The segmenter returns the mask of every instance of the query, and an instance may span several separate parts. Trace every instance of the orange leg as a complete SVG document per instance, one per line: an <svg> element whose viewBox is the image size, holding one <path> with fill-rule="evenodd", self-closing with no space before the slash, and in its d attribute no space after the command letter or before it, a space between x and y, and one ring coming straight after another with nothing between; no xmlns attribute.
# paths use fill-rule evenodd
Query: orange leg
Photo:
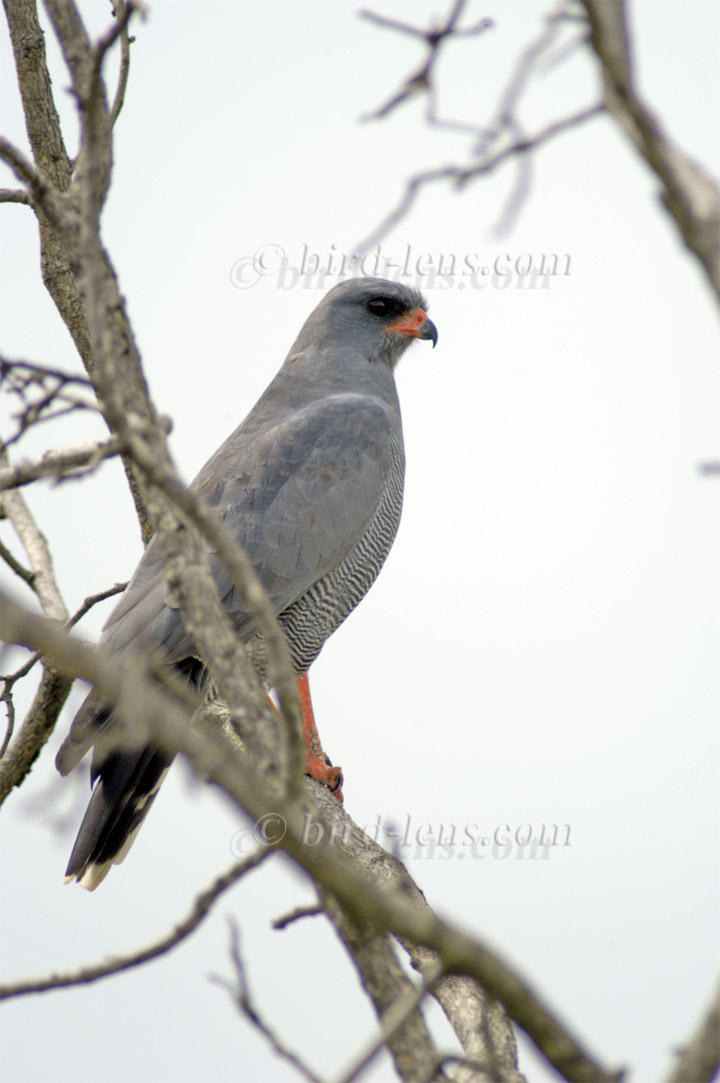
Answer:
<svg viewBox="0 0 720 1083"><path fill-rule="evenodd" d="M308 674L300 674L297 678L298 688L303 718L303 734L306 751L306 774L328 786L339 801L343 803L342 785L343 779L341 768L332 766L322 747L315 721L310 692Z"/></svg>

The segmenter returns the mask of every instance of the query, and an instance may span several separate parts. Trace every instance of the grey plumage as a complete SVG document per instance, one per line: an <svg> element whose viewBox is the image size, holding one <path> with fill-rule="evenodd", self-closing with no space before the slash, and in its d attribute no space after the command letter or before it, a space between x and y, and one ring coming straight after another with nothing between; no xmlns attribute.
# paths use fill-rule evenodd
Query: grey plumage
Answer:
<svg viewBox="0 0 720 1083"><path fill-rule="evenodd" d="M414 337L437 339L435 327L425 316L425 302L418 292L398 283L368 278L345 281L332 289L309 316L279 372L248 416L202 469L192 486L249 554L285 629L296 673L306 673L324 643L369 589L392 545L400 517L404 466L400 411L393 375L394 365ZM98 779L66 873L91 888L100 882L111 862L124 855L151 802L170 761L148 745L139 751L94 755L91 776ZM179 613L166 589L161 553L152 540L128 586L105 625L100 643L115 655L159 649L164 660L197 681L203 671ZM264 647L228 574L213 551L208 553L218 590L239 638L248 643L258 675L265 677ZM55 762L65 775L89 749L99 726L108 722L112 713L91 694L82 706Z"/></svg>

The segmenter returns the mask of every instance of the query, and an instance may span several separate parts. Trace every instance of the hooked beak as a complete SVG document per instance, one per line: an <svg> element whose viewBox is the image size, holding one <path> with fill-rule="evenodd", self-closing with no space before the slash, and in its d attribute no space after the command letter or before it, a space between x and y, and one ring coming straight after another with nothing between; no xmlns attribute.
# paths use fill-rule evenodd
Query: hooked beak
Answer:
<svg viewBox="0 0 720 1083"><path fill-rule="evenodd" d="M434 348L437 343L438 335L436 327L422 308L417 308L411 313L401 316L397 321L386 328L388 332L400 333L411 338L418 338L432 341Z"/></svg>

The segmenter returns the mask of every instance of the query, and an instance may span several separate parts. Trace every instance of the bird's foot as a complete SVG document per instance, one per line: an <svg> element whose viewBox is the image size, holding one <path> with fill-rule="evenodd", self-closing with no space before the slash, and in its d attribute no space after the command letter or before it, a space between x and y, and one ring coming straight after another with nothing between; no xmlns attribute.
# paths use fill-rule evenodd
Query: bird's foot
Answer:
<svg viewBox="0 0 720 1083"><path fill-rule="evenodd" d="M342 790L343 776L341 768L332 765L331 760L321 751L321 756L316 755L308 749L305 774L327 786L342 805L343 801L343 794Z"/></svg>
<svg viewBox="0 0 720 1083"><path fill-rule="evenodd" d="M327 786L342 805L343 801L342 785L343 781L342 769L334 767L322 747L315 722L307 674L299 674L297 680L303 719L303 737L306 753L306 774Z"/></svg>

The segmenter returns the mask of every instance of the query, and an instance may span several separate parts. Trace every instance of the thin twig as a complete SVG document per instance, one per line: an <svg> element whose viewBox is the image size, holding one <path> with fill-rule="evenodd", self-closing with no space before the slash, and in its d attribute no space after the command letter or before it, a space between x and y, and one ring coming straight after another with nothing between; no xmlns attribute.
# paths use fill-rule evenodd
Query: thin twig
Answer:
<svg viewBox="0 0 720 1083"><path fill-rule="evenodd" d="M115 42L127 29L128 24L133 15L137 13L144 17L145 11L145 6L137 0L125 0L117 5L122 8L117 17L116 22L96 43L92 50L91 68L93 78L98 78L105 55ZM93 94L92 84L88 93Z"/></svg>
<svg viewBox="0 0 720 1083"><path fill-rule="evenodd" d="M69 629L73 627L97 604L124 591L129 583L126 582L120 582L115 584L111 587L92 595L88 596L67 623L66 627Z"/></svg>
<svg viewBox="0 0 720 1083"><path fill-rule="evenodd" d="M69 619L64 626L68 631L72 628L97 604L124 591L128 583L117 583L112 587L87 597L76 612ZM12 684L28 674L33 666L41 657L40 652L35 652L26 664L12 674L8 675L0 675L0 678Z"/></svg>
<svg viewBox="0 0 720 1083"><path fill-rule="evenodd" d="M51 221L56 223L60 220L62 203L60 195L56 193L21 151L4 137L0 137L0 159L8 165L18 180L26 184L29 189L27 203L34 202L41 206L43 210Z"/></svg>
<svg viewBox="0 0 720 1083"><path fill-rule="evenodd" d="M121 53L117 87L109 116L110 126L113 127L123 106L128 82L130 66L130 44L131 40L128 33L127 21L121 30L120 39ZM125 0L116 0L115 13L119 19L126 9Z"/></svg>
<svg viewBox="0 0 720 1083"><path fill-rule="evenodd" d="M321 1083L320 1078L293 1052L282 1042L273 1030L263 1019L251 996L245 968L240 949L240 933L236 922L231 918L228 922L230 933L230 954L235 974L235 983L216 975L211 975L210 980L228 991L242 1014L266 1039L276 1054L289 1063L310 1083Z"/></svg>
<svg viewBox="0 0 720 1083"><path fill-rule="evenodd" d="M15 720L15 713L14 704L10 688L6 683L0 698L0 702L5 703L7 715L6 730L5 736L0 747L0 760L2 759L8 747L14 732Z"/></svg>
<svg viewBox="0 0 720 1083"><path fill-rule="evenodd" d="M94 387L91 380L79 373L73 373L43 365L23 360L12 360L0 354L0 377L4 376L8 371L15 369L35 374L42 380L46 378L55 379L62 383L76 383L90 388Z"/></svg>
<svg viewBox="0 0 720 1083"><path fill-rule="evenodd" d="M320 906L310 906L298 907L289 913L272 921L272 928L278 930L283 930L293 923L306 917L321 916L324 912Z"/></svg>
<svg viewBox="0 0 720 1083"><path fill-rule="evenodd" d="M8 448L19 442L25 434L31 427L71 415L79 411L100 412L97 404L81 398L67 395L61 392L53 391L39 400L28 404L25 409L14 415L17 425L16 432L7 434L4 438L4 447ZM49 410L57 400L64 400L68 404L55 409Z"/></svg>
<svg viewBox="0 0 720 1083"><path fill-rule="evenodd" d="M168 933L146 947L108 961L87 965L71 971L56 973L44 977L0 985L0 1000L56 989L89 984L121 972L138 967L165 954L192 934L208 915L218 898L244 875L263 861L272 851L266 847L261 847L231 867L227 872L220 876L196 898L188 914Z"/></svg>
<svg viewBox="0 0 720 1083"><path fill-rule="evenodd" d="M424 41L428 48L427 56L419 68L406 78L397 91L380 107L364 116L362 120L376 120L385 118L400 105L416 94L433 90L433 72L443 43L450 38L475 36L492 27L491 19L482 19L475 25L463 30L457 29L457 23L461 17L465 6L465 0L456 0L444 24L425 29L367 11L360 11L360 17L372 22L383 28L398 31ZM454 121L444 122L437 117L433 98L428 108L427 121L441 127L455 127Z"/></svg>
<svg viewBox="0 0 720 1083"><path fill-rule="evenodd" d="M20 149L16 147L5 138L0 136L0 160L4 161L10 168L18 179L24 182L31 189L40 183L40 177L33 166Z"/></svg>
<svg viewBox="0 0 720 1083"><path fill-rule="evenodd" d="M27 675L41 657L40 652L34 652L26 663L13 673L8 675L0 675L4 682L2 694L0 696L0 702L6 703L7 719L6 734L0 752L0 761L4 756L14 732L15 716L14 702L12 696L12 690L16 682Z"/></svg>
<svg viewBox="0 0 720 1083"><path fill-rule="evenodd" d="M478 148L487 158L492 147L497 145L504 136L508 137L513 145L520 145L526 138L526 133L518 118L517 111L520 99L538 66L563 30L563 24L557 17L562 8L562 3L560 9L547 18L545 25L538 36L526 46L520 55L498 105L496 120L489 125L490 137L482 140ZM493 231L496 236L501 236L510 229L531 189L533 166L532 155L522 154L517 157L515 183L504 204L500 217Z"/></svg>
<svg viewBox="0 0 720 1083"><path fill-rule="evenodd" d="M16 574L28 585L32 588L36 573L28 569L23 566L0 539L0 557L11 569Z"/></svg>
<svg viewBox="0 0 720 1083"><path fill-rule="evenodd" d="M66 701L74 680L45 663L39 685L30 708L21 726L0 761L0 805L15 788L21 785L53 731L60 712ZM14 719L14 708L11 700L8 705L8 715Z"/></svg>
<svg viewBox="0 0 720 1083"><path fill-rule="evenodd" d="M7 750L14 729L15 716L14 703L12 697L12 689L18 681L28 675L37 662L41 660L42 656L41 652L34 652L26 663L13 673L0 676L4 683L2 694L0 694L0 702L5 702L8 717L5 738L0 749L0 761ZM123 591L128 583L118 583L112 587L86 598L84 602L66 624L65 628L69 630L82 619L93 606Z"/></svg>
<svg viewBox="0 0 720 1083"><path fill-rule="evenodd" d="M15 432L5 436L4 442L7 447L18 441L31 426L61 417L78 410L101 411L99 402L72 393L65 388L75 384L85 387L93 387L86 378L24 361L9 359L0 355L0 385L8 394L15 395L22 405L14 416L17 426Z"/></svg>
<svg viewBox="0 0 720 1083"><path fill-rule="evenodd" d="M436 47L442 39L450 37L464 37L475 36L492 26L492 20L485 18L479 20L475 25L463 29L457 28L457 22L461 18L465 5L465 0L455 0L455 4L443 26L424 29L365 10L359 11L359 16L384 28L398 31L419 38L432 47Z"/></svg>

